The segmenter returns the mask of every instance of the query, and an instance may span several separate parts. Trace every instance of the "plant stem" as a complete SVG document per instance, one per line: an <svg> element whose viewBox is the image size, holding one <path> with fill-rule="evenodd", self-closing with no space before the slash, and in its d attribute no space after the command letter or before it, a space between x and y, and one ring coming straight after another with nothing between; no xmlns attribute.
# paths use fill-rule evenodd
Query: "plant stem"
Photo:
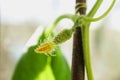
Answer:
<svg viewBox="0 0 120 80"><path fill-rule="evenodd" d="M73 47L72 62L72 80L84 80L84 71L85 73L84 64L83 49L82 35L82 31L80 26L76 28L74 35L73 43ZM80 8L79 11L80 14L85 15L86 11L86 8ZM79 3L77 2L82 3L82 2L86 3L86 0L76 0L76 3Z"/></svg>
<svg viewBox="0 0 120 80"><path fill-rule="evenodd" d="M90 11L87 16L92 17L94 16L98 9L101 5L103 1L104 0L97 0L97 1L93 7Z"/></svg>
<svg viewBox="0 0 120 80"><path fill-rule="evenodd" d="M72 80L84 80L84 62L83 51L82 38L82 34L80 26L79 28L78 26L74 34L73 46L73 50L72 61Z"/></svg>
<svg viewBox="0 0 120 80"><path fill-rule="evenodd" d="M89 26L86 26L82 27L82 37L83 45L84 59L87 73L87 76L88 80L94 80L93 75L91 63L90 53L89 42Z"/></svg>

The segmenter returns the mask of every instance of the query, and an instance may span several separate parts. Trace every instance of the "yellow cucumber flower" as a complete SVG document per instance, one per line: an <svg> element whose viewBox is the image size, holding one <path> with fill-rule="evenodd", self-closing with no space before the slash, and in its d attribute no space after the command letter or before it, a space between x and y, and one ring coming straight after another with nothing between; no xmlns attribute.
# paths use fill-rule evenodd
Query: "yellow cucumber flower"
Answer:
<svg viewBox="0 0 120 80"><path fill-rule="evenodd" d="M51 41L48 41L42 44L34 50L36 51L34 52L39 53L45 53L45 54L50 52L54 50L53 49L57 46L56 45L55 43Z"/></svg>

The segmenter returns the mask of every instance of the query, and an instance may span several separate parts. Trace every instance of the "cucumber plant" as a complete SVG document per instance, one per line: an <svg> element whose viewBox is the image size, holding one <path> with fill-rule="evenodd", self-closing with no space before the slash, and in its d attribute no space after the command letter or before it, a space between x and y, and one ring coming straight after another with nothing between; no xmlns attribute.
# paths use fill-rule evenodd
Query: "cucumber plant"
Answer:
<svg viewBox="0 0 120 80"><path fill-rule="evenodd" d="M83 49L83 53L86 69L88 80L94 80L92 72L91 61L90 57L89 38L89 30L91 22L99 21L107 15L113 7L116 1L117 0L113 0L113 1L109 8L100 16L96 18L93 17L102 3L103 0L97 0L97 1L91 10L87 15L78 14L80 8L87 8L85 2L79 3L76 4L77 8L76 9L76 14L65 14L60 16L55 20L51 26L44 30L42 34L39 38L38 43L35 45L30 47L26 53L22 56L16 67L12 80L71 80L71 74L70 69L65 59L61 50L60 49L59 45L70 39L73 33L75 32L76 28L80 27L81 28L82 36ZM54 35L54 29L61 20L66 19L66 18L72 20L74 24L73 25L70 29L65 29L56 35Z"/></svg>

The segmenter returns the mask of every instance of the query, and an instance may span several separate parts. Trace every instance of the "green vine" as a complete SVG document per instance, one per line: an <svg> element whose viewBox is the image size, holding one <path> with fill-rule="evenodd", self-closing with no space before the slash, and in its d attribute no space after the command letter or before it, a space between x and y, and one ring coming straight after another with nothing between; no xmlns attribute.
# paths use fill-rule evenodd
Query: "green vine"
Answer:
<svg viewBox="0 0 120 80"><path fill-rule="evenodd" d="M61 16L57 18L53 24L45 31L45 34L46 38L50 36L53 32L54 29L60 21L67 18L68 19L72 20L74 24L72 28L70 29L65 29L56 35L53 39L54 40L48 41L46 42L41 45L37 48L36 53L41 53L42 51L47 53L48 51L48 53L51 52L52 49L55 49L55 46L64 42L71 38L72 33L75 31L76 27L80 26L82 28L82 32L83 46L84 58L87 74L88 80L94 80L92 70L90 55L89 40L89 27L90 23L96 21L100 20L106 16L110 11L113 7L116 1L117 0L113 0L112 4L110 6L106 11L105 13L104 13L100 16L96 18L93 18L93 17L102 3L103 0L97 0L97 1L91 10L86 16L77 14L74 15L70 14L66 14ZM81 7L82 7L86 8L86 4L84 3L77 3L76 6L77 7L76 12L76 14Z"/></svg>

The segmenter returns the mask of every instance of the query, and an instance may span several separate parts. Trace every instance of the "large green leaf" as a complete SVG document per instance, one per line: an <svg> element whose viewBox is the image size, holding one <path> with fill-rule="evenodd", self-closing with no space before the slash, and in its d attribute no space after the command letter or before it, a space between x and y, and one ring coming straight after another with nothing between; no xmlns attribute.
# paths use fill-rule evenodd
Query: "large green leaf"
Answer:
<svg viewBox="0 0 120 80"><path fill-rule="evenodd" d="M23 55L20 59L16 67L15 71L13 75L12 80L70 80L70 70L67 63L65 59L62 55L62 53L60 49L61 48L58 48L55 50L56 56L49 57L43 54L36 54L34 51L34 49L40 44L40 40L42 43L45 39L44 32L43 32L38 41L37 45L32 46L28 48L27 52L23 54ZM47 60L50 58L50 61Z"/></svg>
<svg viewBox="0 0 120 80"><path fill-rule="evenodd" d="M34 80L37 76L41 72L43 71L47 63L47 56L38 54L35 53L34 50L37 46L36 44L35 46L31 46L27 51L27 52L23 54L23 55L19 61L16 67L12 80ZM42 34L40 38L41 41L45 40L44 39L44 34Z"/></svg>

